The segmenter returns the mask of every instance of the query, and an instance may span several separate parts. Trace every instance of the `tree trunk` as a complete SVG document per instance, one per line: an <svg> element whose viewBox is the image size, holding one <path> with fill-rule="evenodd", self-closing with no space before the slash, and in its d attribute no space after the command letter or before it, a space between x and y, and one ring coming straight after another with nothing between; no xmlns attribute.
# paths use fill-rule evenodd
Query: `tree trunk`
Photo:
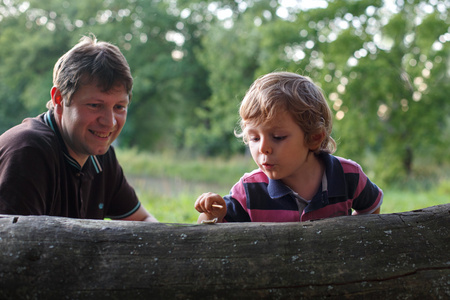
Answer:
<svg viewBox="0 0 450 300"><path fill-rule="evenodd" d="M0 299L303 299L448 299L450 295L450 240L449 235L450 203L415 211L384 215L350 216L299 223L243 223L204 225L150 223L117 221L84 220L43 216L0 216Z"/></svg>

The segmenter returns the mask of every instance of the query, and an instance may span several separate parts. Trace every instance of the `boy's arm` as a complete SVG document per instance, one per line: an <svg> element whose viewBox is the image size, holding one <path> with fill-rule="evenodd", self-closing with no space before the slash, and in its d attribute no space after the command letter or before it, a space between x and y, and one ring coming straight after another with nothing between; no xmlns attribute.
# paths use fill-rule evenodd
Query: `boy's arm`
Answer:
<svg viewBox="0 0 450 300"><path fill-rule="evenodd" d="M216 218L211 218L211 216L209 216L205 213L200 213L199 217L198 218L197 223L200 224L204 222L202 221L210 221L215 219ZM217 222L222 222L223 220L224 219L220 220L217 219Z"/></svg>
<svg viewBox="0 0 450 300"><path fill-rule="evenodd" d="M378 208L373 212L371 213L374 214L380 214L381 208L380 206L379 208Z"/></svg>
<svg viewBox="0 0 450 300"><path fill-rule="evenodd" d="M206 221L213 220L217 217L217 222L223 222L223 218L224 218L227 212L226 204L224 199L220 195L212 193L204 193L198 197L195 203L195 208L200 214L197 223L202 223L202 221Z"/></svg>
<svg viewBox="0 0 450 300"><path fill-rule="evenodd" d="M352 207L354 210L353 215L366 214L379 214L381 205L382 205L384 193L378 186L371 181L363 171L360 165L357 165L357 170L359 174L358 178L358 185L356 189L360 193L355 193L353 196L354 201Z"/></svg>

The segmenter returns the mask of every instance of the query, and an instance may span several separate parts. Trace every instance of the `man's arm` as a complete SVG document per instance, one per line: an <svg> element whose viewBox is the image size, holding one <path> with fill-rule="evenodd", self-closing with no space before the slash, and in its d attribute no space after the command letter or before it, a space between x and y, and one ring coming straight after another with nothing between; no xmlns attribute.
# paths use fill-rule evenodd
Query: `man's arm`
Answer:
<svg viewBox="0 0 450 300"><path fill-rule="evenodd" d="M143 206L144 205L140 205L140 206L136 212L135 212L131 215L125 218L119 220L134 221L139 221L154 222L158 222L158 220L149 213Z"/></svg>
<svg viewBox="0 0 450 300"><path fill-rule="evenodd" d="M46 155L41 155L42 151L31 147L24 147L11 151L3 152L0 156L0 213L5 214L32 215L39 215L48 214L53 195L57 194L51 188L57 185L54 173L50 172L49 163L50 161Z"/></svg>

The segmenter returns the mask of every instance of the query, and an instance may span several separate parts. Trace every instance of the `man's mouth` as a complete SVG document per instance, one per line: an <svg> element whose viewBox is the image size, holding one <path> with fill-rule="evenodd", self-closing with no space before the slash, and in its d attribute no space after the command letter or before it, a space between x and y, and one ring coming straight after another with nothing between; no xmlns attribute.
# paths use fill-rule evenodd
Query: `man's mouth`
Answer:
<svg viewBox="0 0 450 300"><path fill-rule="evenodd" d="M101 132L90 130L89 131L96 136L100 137L101 138L108 138L111 134L111 132Z"/></svg>

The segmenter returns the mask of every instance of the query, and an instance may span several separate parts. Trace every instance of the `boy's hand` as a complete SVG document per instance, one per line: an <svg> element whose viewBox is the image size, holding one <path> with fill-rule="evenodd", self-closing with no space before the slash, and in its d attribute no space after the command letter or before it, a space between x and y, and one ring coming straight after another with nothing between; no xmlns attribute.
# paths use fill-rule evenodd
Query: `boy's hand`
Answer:
<svg viewBox="0 0 450 300"><path fill-rule="evenodd" d="M210 193L205 193L199 196L195 203L195 209L201 213L198 219L198 223L204 220L211 220L217 218L219 223L220 221L221 223L226 214L227 210L225 201L220 195L208 192Z"/></svg>

